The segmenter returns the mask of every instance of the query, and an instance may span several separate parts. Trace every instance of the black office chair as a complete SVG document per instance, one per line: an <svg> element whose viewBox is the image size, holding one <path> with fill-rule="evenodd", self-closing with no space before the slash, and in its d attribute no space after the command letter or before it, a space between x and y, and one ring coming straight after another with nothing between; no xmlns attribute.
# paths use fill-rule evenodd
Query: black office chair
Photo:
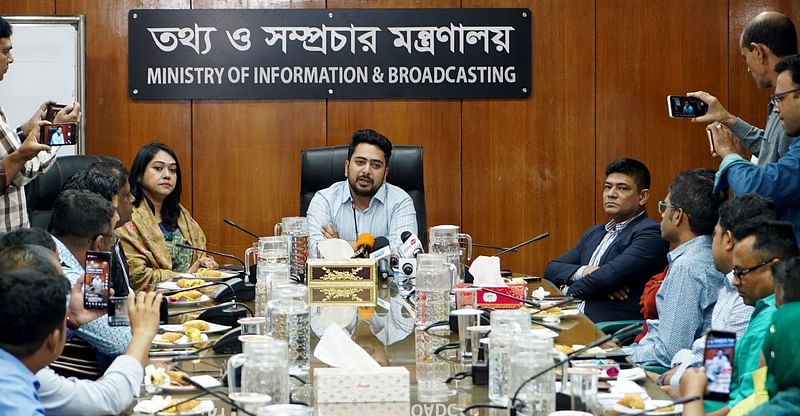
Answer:
<svg viewBox="0 0 800 416"><path fill-rule="evenodd" d="M57 158L52 167L44 174L39 176L25 187L28 213L31 225L47 230L49 226L54 203L63 186L74 173L87 167L92 163L102 161L114 162L118 160L110 157L100 156L74 155L76 156L64 156Z"/></svg>
<svg viewBox="0 0 800 416"><path fill-rule="evenodd" d="M316 192L344 179L344 163L347 158L348 146L338 146L306 149L302 151L300 195L300 215L305 216L309 205ZM426 209L424 194L423 153L421 146L405 145L394 145L390 161L387 182L399 187L406 191L413 201L416 211L418 228L417 233L423 244L427 243L426 232L427 228Z"/></svg>

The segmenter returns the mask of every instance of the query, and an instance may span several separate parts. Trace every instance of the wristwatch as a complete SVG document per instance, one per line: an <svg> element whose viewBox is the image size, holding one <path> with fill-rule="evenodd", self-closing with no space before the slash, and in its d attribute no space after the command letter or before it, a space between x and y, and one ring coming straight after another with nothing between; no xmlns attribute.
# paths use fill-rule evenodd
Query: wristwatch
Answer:
<svg viewBox="0 0 800 416"><path fill-rule="evenodd" d="M23 141L26 139L26 135L23 131L21 126L16 129L16 133L21 141Z"/></svg>

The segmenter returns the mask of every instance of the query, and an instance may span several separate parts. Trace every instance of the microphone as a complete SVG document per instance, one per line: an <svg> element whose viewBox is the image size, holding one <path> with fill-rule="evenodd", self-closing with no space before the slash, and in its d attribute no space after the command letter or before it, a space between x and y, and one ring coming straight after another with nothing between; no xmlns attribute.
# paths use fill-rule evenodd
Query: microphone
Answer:
<svg viewBox="0 0 800 416"><path fill-rule="evenodd" d="M399 250L400 257L405 257L407 258L416 257L416 255L424 252L423 247L418 237L409 231L404 231L401 235L402 244Z"/></svg>
<svg viewBox="0 0 800 416"><path fill-rule="evenodd" d="M356 250L351 258L367 258L375 243L375 238L369 233L361 233L358 237L356 244Z"/></svg>
<svg viewBox="0 0 800 416"><path fill-rule="evenodd" d="M169 317L173 317L195 312L203 312L196 319L202 320L228 326L238 326L238 318L246 317L248 310L252 316L252 312L247 305L238 302L226 302L222 304L177 311L169 312Z"/></svg>
<svg viewBox="0 0 800 416"><path fill-rule="evenodd" d="M565 359L561 360L550 366L549 366L522 382L513 395L510 402L512 414L516 414L518 401L517 397L525 385L548 372L570 361L588 350L625 334L637 328L642 324L639 323L634 323L623 328L613 333L600 338L590 343L584 347L574 351L568 355Z"/></svg>
<svg viewBox="0 0 800 416"><path fill-rule="evenodd" d="M526 245L536 242L545 238L549 237L549 232L544 232L528 240L513 246L500 251L494 254L494 256L500 256L509 252L516 251L520 248Z"/></svg>
<svg viewBox="0 0 800 416"><path fill-rule="evenodd" d="M381 259L385 258L391 255L391 249L389 241L386 237L380 236L375 238L374 243L373 249L369 254L369 258L377 261Z"/></svg>
<svg viewBox="0 0 800 416"><path fill-rule="evenodd" d="M237 257L233 255L216 251L194 247L187 244L179 243L174 245L177 247L201 252L215 255L231 259L238 261L244 268L245 266L244 261Z"/></svg>
<svg viewBox="0 0 800 416"><path fill-rule="evenodd" d="M255 239L259 239L259 236L248 230L235 223L231 220L227 218L222 219L226 224L230 225L243 232L255 238Z"/></svg>
<svg viewBox="0 0 800 416"><path fill-rule="evenodd" d="M241 408L232 400L225 395L212 390L205 387L191 379L190 377L184 374L182 377L182 381L193 386L198 389L217 398L223 402L227 404L233 408L237 409L237 415L239 411L240 412L247 415L252 416L257 416L253 413L245 410Z"/></svg>
<svg viewBox="0 0 800 416"><path fill-rule="evenodd" d="M650 412L656 412L661 409L665 409L673 406L688 403L697 400L701 400L700 396L694 395L696 396L689 396L684 398L680 398L667 404L653 408L649 409L642 410L641 412L633 414L633 416L639 416L649 414L653 414Z"/></svg>

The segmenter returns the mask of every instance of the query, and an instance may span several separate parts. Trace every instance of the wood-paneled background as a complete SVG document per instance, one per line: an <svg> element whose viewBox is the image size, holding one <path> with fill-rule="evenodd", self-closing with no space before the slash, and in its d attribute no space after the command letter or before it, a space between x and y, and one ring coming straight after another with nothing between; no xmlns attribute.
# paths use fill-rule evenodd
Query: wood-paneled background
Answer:
<svg viewBox="0 0 800 416"><path fill-rule="evenodd" d="M666 117L665 96L703 89L717 96L735 114L763 127L769 91L757 91L739 54L738 37L747 20L762 10L778 10L800 22L800 2L789 0L401 0L237 0L0 0L0 15L86 15L88 40L86 121L88 153L112 155L129 165L140 146L155 139L172 145L178 153L184 174L183 202L206 231L210 248L238 254L251 242L247 236L221 222L226 216L265 236L282 216L296 215L299 208L299 154L303 148L347 143L354 128L375 128L397 144L419 144L424 146L428 224L459 224L476 242L508 246L547 230L552 237L502 259L504 267L540 274L548 260L571 246L588 226L604 219L599 197L606 163L625 156L641 159L650 167L653 177L650 214L655 217L655 201L664 198L666 187L678 171L697 166L717 167L708 153L703 126ZM528 100L428 100L182 101L132 102L127 95L127 11L132 8L321 8L526 7L533 11L533 94Z"/></svg>

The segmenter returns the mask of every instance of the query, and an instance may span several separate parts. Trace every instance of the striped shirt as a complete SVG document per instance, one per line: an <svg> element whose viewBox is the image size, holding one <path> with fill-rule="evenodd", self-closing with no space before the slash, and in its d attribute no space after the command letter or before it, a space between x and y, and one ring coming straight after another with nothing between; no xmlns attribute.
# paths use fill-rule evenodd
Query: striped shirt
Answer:
<svg viewBox="0 0 800 416"><path fill-rule="evenodd" d="M323 239L322 225L330 224L335 225L339 238L349 241L355 241L359 233L368 232L375 236L384 236L389 240L392 251L397 252L402 243L400 236L404 230L414 234L418 233L415 208L411 197L401 188L387 183L383 184L372 198L368 207L362 211L355 207L350 191L349 183L345 180L335 183L328 188L317 192L310 203L307 213L309 224L309 235L312 244Z"/></svg>
<svg viewBox="0 0 800 416"><path fill-rule="evenodd" d="M715 268L711 251L711 236L704 235L685 242L668 253L669 270L656 296L656 303L659 319L647 320L648 334L636 345L624 348L635 362L646 365L670 366L672 358L679 350L690 348L694 340L700 337L711 324L712 311L720 291L724 284L725 276Z"/></svg>
<svg viewBox="0 0 800 416"><path fill-rule="evenodd" d="M27 161L22 170L18 172L9 186L5 188L5 180L0 187L4 188L4 192L0 192L0 234L14 229L28 227L29 223L24 189L25 185L50 168L55 160L55 151L50 153L42 151L35 157ZM21 146L21 142L15 131L8 124L7 116L0 107L0 161L15 151Z"/></svg>

